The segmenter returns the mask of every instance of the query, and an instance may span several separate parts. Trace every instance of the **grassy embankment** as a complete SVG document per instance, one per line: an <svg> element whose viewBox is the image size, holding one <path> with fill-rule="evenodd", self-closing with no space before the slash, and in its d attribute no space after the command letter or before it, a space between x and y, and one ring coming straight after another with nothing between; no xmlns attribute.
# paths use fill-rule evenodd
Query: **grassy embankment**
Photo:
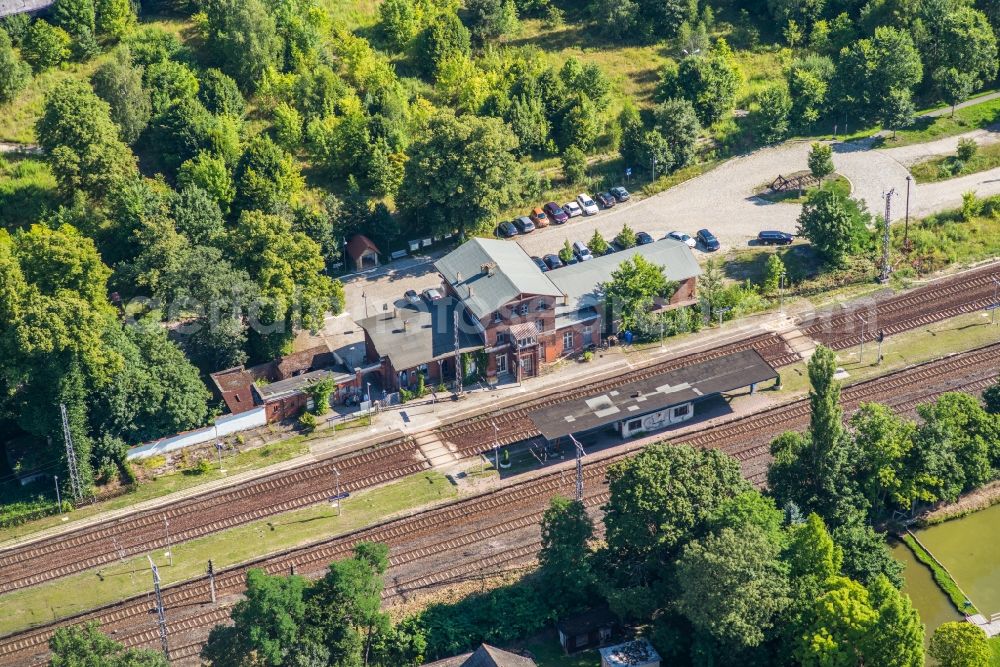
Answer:
<svg viewBox="0 0 1000 667"><path fill-rule="evenodd" d="M913 553L917 560L929 568L936 583L941 589L960 613L967 614L975 614L979 612L967 597L961 590L948 571L937 562L931 554L922 547L920 543L909 534L903 534L901 539Z"/></svg>
<svg viewBox="0 0 1000 667"><path fill-rule="evenodd" d="M458 491L442 474L430 470L372 489L362 491L343 502L341 517L326 503L277 515L248 524L173 545L173 564L169 566L163 550L150 554L157 563L164 585L203 576L208 559L212 559L217 571L264 555L307 544L362 528L401 512L442 502L455 497ZM134 595L149 592L148 560L143 554L124 562L119 562L0 596L0 636L68 616Z"/></svg>
<svg viewBox="0 0 1000 667"><path fill-rule="evenodd" d="M955 155L933 157L910 166L910 171L917 183L924 183L941 181L989 170L1000 166L1000 144L989 144L979 148L973 158L964 163L960 162Z"/></svg>

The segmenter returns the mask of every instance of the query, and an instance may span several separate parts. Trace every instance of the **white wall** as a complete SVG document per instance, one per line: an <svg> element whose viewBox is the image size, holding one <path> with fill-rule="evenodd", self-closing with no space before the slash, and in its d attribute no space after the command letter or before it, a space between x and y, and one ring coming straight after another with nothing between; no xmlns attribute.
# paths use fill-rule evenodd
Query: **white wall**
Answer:
<svg viewBox="0 0 1000 667"><path fill-rule="evenodd" d="M139 445L130 449L127 456L129 460L140 459L156 455L160 455L213 440L217 435L221 437L230 434L259 427L266 424L266 412L264 407L260 406L246 412L221 416L215 420L215 426L210 426Z"/></svg>

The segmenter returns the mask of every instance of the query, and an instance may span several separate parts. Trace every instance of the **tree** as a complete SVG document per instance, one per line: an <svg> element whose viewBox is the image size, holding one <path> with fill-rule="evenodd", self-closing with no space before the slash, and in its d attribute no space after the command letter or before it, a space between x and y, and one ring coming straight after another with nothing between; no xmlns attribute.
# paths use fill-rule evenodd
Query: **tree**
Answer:
<svg viewBox="0 0 1000 667"><path fill-rule="evenodd" d="M787 91L781 86L771 86L756 94L751 108L751 121L755 129L755 134L765 144L777 143L787 138L789 131L789 114L792 106L791 99Z"/></svg>
<svg viewBox="0 0 1000 667"><path fill-rule="evenodd" d="M770 295L777 294L782 284L782 279L786 274L786 268L780 256L775 253L771 253L768 257L765 267L765 275L763 283L763 293Z"/></svg>
<svg viewBox="0 0 1000 667"><path fill-rule="evenodd" d="M79 37L84 34L94 35L96 27L96 15L94 0L56 0L54 7L53 17L56 24L75 37Z"/></svg>
<svg viewBox="0 0 1000 667"><path fill-rule="evenodd" d="M828 144L824 144L814 141L811 145L807 160L809 169L813 177L822 180L834 172L834 168L832 157L832 147Z"/></svg>
<svg viewBox="0 0 1000 667"><path fill-rule="evenodd" d="M898 129L909 125L913 122L915 115L915 108L910 90L893 88L883 100L880 106L877 118L881 121L883 125L893 130L893 139Z"/></svg>
<svg viewBox="0 0 1000 667"><path fill-rule="evenodd" d="M20 91L24 89L30 79L30 67L21 61L13 49L11 41L6 31L0 28L0 105L6 104L14 100Z"/></svg>
<svg viewBox="0 0 1000 667"><path fill-rule="evenodd" d="M542 545L539 555L539 562L546 584L547 592L557 607L563 612L572 611L587 601L592 588L595 584L595 576L591 568L588 544L593 536L594 526L583 504L557 495L551 499L549 508L544 512L541 522Z"/></svg>
<svg viewBox="0 0 1000 667"><path fill-rule="evenodd" d="M902 587L904 565L895 559L889 549L885 534L876 532L871 526L860 521L854 521L834 529L831 536L843 555L842 568L843 574L867 586L872 584L879 576L883 576L897 589Z"/></svg>
<svg viewBox="0 0 1000 667"><path fill-rule="evenodd" d="M999 460L996 443L1000 442L1000 426L992 416L987 414L977 399L969 394L950 392L940 395L936 402L919 405L916 410L925 423L921 429L934 433L939 446L943 445L952 453L961 472L962 490L970 490L981 486L994 477L994 461Z"/></svg>
<svg viewBox="0 0 1000 667"><path fill-rule="evenodd" d="M682 98L688 100L693 106L701 125L706 126L712 125L734 107L736 95L740 80L740 74L727 56L728 47L721 51L713 50L709 55L693 55L684 58L676 70L668 68L661 73L661 81L657 91L660 99Z"/></svg>
<svg viewBox="0 0 1000 667"><path fill-rule="evenodd" d="M649 161L653 178L670 172L674 167L675 159L667 140L657 128L643 134L641 148L641 154L645 161Z"/></svg>
<svg viewBox="0 0 1000 667"><path fill-rule="evenodd" d="M302 642L300 630L306 611L305 592L308 584L304 578L296 576L269 576L261 569L251 568L247 573L247 586L243 597L231 610L232 626L217 626L213 628L200 656L217 667L236 667L246 664L277 666L286 664L285 660ZM256 659L251 663L247 662L252 656Z"/></svg>
<svg viewBox="0 0 1000 667"><path fill-rule="evenodd" d="M281 149L266 135L260 135L249 144L236 169L236 197L234 201L235 208L242 211L255 210L267 212L274 212L289 204L294 196L302 189L304 182L298 168L289 154Z"/></svg>
<svg viewBox="0 0 1000 667"><path fill-rule="evenodd" d="M953 621L944 623L935 630L930 640L929 653L942 667L988 667L991 662L991 649L985 632L980 628L968 622L957 622Z"/></svg>
<svg viewBox="0 0 1000 667"><path fill-rule="evenodd" d="M621 249L628 249L636 246L638 241L635 233L626 222L621 230L615 237L614 241Z"/></svg>
<svg viewBox="0 0 1000 667"><path fill-rule="evenodd" d="M934 74L927 88L940 88L942 82L937 78L939 73L946 73L953 68L967 83L970 90L977 90L996 76L997 68L997 43L996 36L985 14L971 6L941 4L921 7L921 24L913 30L926 70ZM949 76L954 84L956 79Z"/></svg>
<svg viewBox="0 0 1000 667"><path fill-rule="evenodd" d="M564 178L568 184L577 184L583 182L586 178L586 157L582 150L575 146L571 146L563 152L562 159L562 169Z"/></svg>
<svg viewBox="0 0 1000 667"><path fill-rule="evenodd" d="M964 138L959 140L957 147L957 156L958 160L964 163L970 161L975 155L978 149L978 145L973 138Z"/></svg>
<svg viewBox="0 0 1000 667"><path fill-rule="evenodd" d="M919 55L908 32L889 26L878 26L872 38L858 40L841 53L832 85L835 98L842 107L853 112L868 121L881 122L888 127L897 127L898 112L909 98L911 89L922 79L923 69Z"/></svg>
<svg viewBox="0 0 1000 667"><path fill-rule="evenodd" d="M587 244L590 251L596 256L602 256L607 253L609 246L605 239L603 237L598 229L595 229L594 233Z"/></svg>
<svg viewBox="0 0 1000 667"><path fill-rule="evenodd" d="M223 213L227 213L235 194L235 189L232 178L224 160L207 151L200 151L195 157L187 160L180 165L177 175L177 183L181 190L190 187L195 187L205 192L212 197L216 204Z"/></svg>
<svg viewBox="0 0 1000 667"><path fill-rule="evenodd" d="M519 141L519 148L521 152L526 153L543 149L549 140L550 126L543 100L525 95L520 95L513 100L506 114L507 121Z"/></svg>
<svg viewBox="0 0 1000 667"><path fill-rule="evenodd" d="M240 118L245 114L246 102L235 80L218 69L210 68L201 73L199 80L198 98L211 113L218 115L225 115Z"/></svg>
<svg viewBox="0 0 1000 667"><path fill-rule="evenodd" d="M619 151L624 162L629 166L635 166L645 160L643 140L645 133L645 128L639 112L634 105L626 101L618 118L621 137L619 145Z"/></svg>
<svg viewBox="0 0 1000 667"><path fill-rule="evenodd" d="M186 64L171 60L166 60L153 63L146 68L145 77L146 86L149 90L154 114L161 114L174 103L188 100L195 101L199 88L199 81L193 69ZM204 108L199 102L198 106Z"/></svg>
<svg viewBox="0 0 1000 667"><path fill-rule="evenodd" d="M471 40L469 31L462 23L454 10L446 9L441 12L436 19L431 21L420 37L420 42L417 51L419 55L419 64L427 76L433 76L437 71L440 64L454 56L468 56L471 50Z"/></svg>
<svg viewBox="0 0 1000 667"><path fill-rule="evenodd" d="M812 127L827 110L829 85L835 69L832 60L825 56L811 55L804 58L793 61L786 73L789 92L792 102L791 110L789 115L795 129L805 131Z"/></svg>
<svg viewBox="0 0 1000 667"><path fill-rule="evenodd" d="M672 169L678 169L690 163L695 156L697 139L701 129L695 109L690 101L682 99L668 99L655 108L654 115L656 120L655 127L663 137L669 147L672 160Z"/></svg>
<svg viewBox="0 0 1000 667"><path fill-rule="evenodd" d="M276 139L279 145L290 151L297 149L302 139L303 122L298 110L283 101L273 109L273 123Z"/></svg>
<svg viewBox="0 0 1000 667"><path fill-rule="evenodd" d="M470 0L465 4L469 16L471 36L480 44L484 44L490 41L513 34L518 29L518 22L517 11L513 0Z"/></svg>
<svg viewBox="0 0 1000 667"><path fill-rule="evenodd" d="M908 469L908 458L916 433L916 425L899 417L887 406L875 403L866 403L852 416L850 424L853 432L854 450L852 465L855 471L854 478L868 501L872 520L882 519L892 506L909 507L911 483Z"/></svg>
<svg viewBox="0 0 1000 667"><path fill-rule="evenodd" d="M42 116L36 121L36 134L63 192L68 194L79 188L95 198L102 198L136 176L135 157L119 137L118 129L111 119L109 105L95 95L87 84L68 78L58 84L46 94Z"/></svg>
<svg viewBox="0 0 1000 667"><path fill-rule="evenodd" d="M737 654L744 649L760 646L789 602L788 593L787 567L779 560L780 544L773 542L764 534L750 528L736 530L726 527L699 540L694 540L685 546L677 563L678 579L681 589L678 605L680 612L690 620L696 632L706 637L722 656Z"/></svg>
<svg viewBox="0 0 1000 667"><path fill-rule="evenodd" d="M133 6L129 0L95 0L96 18L96 34L101 35L115 41L125 38L136 24L137 17Z"/></svg>
<svg viewBox="0 0 1000 667"><path fill-rule="evenodd" d="M149 93L143 86L143 69L132 64L127 51L118 49L113 59L107 61L97 69L91 79L95 93L109 105L111 117L118 127L121 139L127 144L134 145L148 124L152 113Z"/></svg>
<svg viewBox="0 0 1000 667"><path fill-rule="evenodd" d="M996 415L1000 414L1000 379L998 381L986 388L982 395L986 411L990 414Z"/></svg>
<svg viewBox="0 0 1000 667"><path fill-rule="evenodd" d="M495 218L499 211L519 199L523 187L518 176L521 171L513 152L516 148L516 140L500 119L458 116L443 112L431 119L427 132L410 146L402 184L397 195L397 202L405 217L420 222L420 229L435 233L450 233L456 230L462 235Z"/></svg>
<svg viewBox="0 0 1000 667"><path fill-rule="evenodd" d="M419 27L419 15L415 2L411 0L386 0L378 7L379 25L382 31L395 51L403 51L416 34Z"/></svg>
<svg viewBox="0 0 1000 667"><path fill-rule="evenodd" d="M562 248L559 250L558 255L560 259L564 264L569 263L573 259L574 255L573 249L568 240L569 239L565 239Z"/></svg>
<svg viewBox="0 0 1000 667"><path fill-rule="evenodd" d="M865 660L865 664L897 665L904 667L920 667L925 664L924 655L924 627L909 597L901 592L884 576L878 576L868 587L871 603L878 616L877 622L872 629L870 638L871 644Z"/></svg>
<svg viewBox="0 0 1000 667"><path fill-rule="evenodd" d="M167 667L167 661L161 653L152 650L126 649L119 643L111 639L102 633L97 622L89 622L82 626L68 626L57 629L49 641L49 648L52 653L50 664L54 667Z"/></svg>
<svg viewBox="0 0 1000 667"><path fill-rule="evenodd" d="M214 119L199 101L192 96L172 103L152 119L143 142L147 150L155 153L166 172L174 175L182 163L193 158L211 146L210 129Z"/></svg>
<svg viewBox="0 0 1000 667"><path fill-rule="evenodd" d="M22 55L26 61L36 73L60 64L69 58L70 52L71 36L61 28L53 26L42 19L37 19L32 24L28 31L22 46Z"/></svg>
<svg viewBox="0 0 1000 667"><path fill-rule="evenodd" d="M933 77L941 100L951 106L951 117L954 117L956 105L966 100L971 94L975 86L975 81L972 74L961 71L954 67L940 68L934 72Z"/></svg>
<svg viewBox="0 0 1000 667"><path fill-rule="evenodd" d="M313 413L319 415L326 414L330 410L329 398L336 389L336 385L331 377L327 377L313 382L306 387L306 391L313 401Z"/></svg>
<svg viewBox="0 0 1000 667"><path fill-rule="evenodd" d="M832 189L819 189L810 193L798 219L798 233L807 238L824 261L833 266L842 266L850 255L858 249L867 232L863 211L860 204Z"/></svg>
<svg viewBox="0 0 1000 667"><path fill-rule="evenodd" d="M585 93L579 93L570 103L563 116L559 134L560 144L565 150L571 147L576 147L584 151L588 150L594 146L601 131L601 122L600 115L595 105Z"/></svg>
<svg viewBox="0 0 1000 667"><path fill-rule="evenodd" d="M270 67L280 71L283 65L282 42L277 31L277 26L274 16L262 0L207 0L200 6L206 17L205 25L207 46L223 71L234 79L244 91L254 91L261 81L264 74Z"/></svg>
<svg viewBox="0 0 1000 667"><path fill-rule="evenodd" d="M652 307L661 305L656 301L668 300L675 286L671 286L663 272L665 267L657 265L637 254L631 259L624 260L612 273L609 281L600 285L604 295L605 307L608 311L608 322L620 321L622 330L633 328L640 313L644 313Z"/></svg>

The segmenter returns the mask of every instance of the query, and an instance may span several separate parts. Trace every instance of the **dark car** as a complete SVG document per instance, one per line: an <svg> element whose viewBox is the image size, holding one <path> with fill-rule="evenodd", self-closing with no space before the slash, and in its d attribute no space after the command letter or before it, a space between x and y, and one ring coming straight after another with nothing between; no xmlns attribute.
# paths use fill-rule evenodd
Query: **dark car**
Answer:
<svg viewBox="0 0 1000 667"><path fill-rule="evenodd" d="M759 233L757 238L760 244L765 245L787 245L792 243L794 238L793 235L779 231L767 230Z"/></svg>
<svg viewBox="0 0 1000 667"><path fill-rule="evenodd" d="M505 221L500 224L497 229L497 236L504 238L510 238L518 235L518 229L511 221Z"/></svg>
<svg viewBox="0 0 1000 667"><path fill-rule="evenodd" d="M630 200L630 194L624 187L618 186L611 189L610 192L613 196L618 202L624 202Z"/></svg>
<svg viewBox="0 0 1000 667"><path fill-rule="evenodd" d="M536 256L531 257L532 260L540 270L540 271L545 272L549 270L549 268L545 261L540 258Z"/></svg>
<svg viewBox="0 0 1000 667"><path fill-rule="evenodd" d="M543 257L544 262L550 270L554 270L560 268L565 265L563 263L557 254L548 254Z"/></svg>
<svg viewBox="0 0 1000 667"><path fill-rule="evenodd" d="M554 202L549 202L544 205L543 210L550 220L555 224L564 224L569 218L569 214L560 206Z"/></svg>
<svg viewBox="0 0 1000 667"><path fill-rule="evenodd" d="M696 238L699 244L707 251L715 251L720 248L720 244L717 238L708 229L700 229L696 234Z"/></svg>
<svg viewBox="0 0 1000 667"><path fill-rule="evenodd" d="M645 232L637 232L636 237L637 245L643 245L650 244L654 242L654 238L649 234Z"/></svg>
<svg viewBox="0 0 1000 667"><path fill-rule="evenodd" d="M513 221L514 224L519 232L523 234L529 233L535 230L536 227L532 219L526 216L521 216Z"/></svg>
<svg viewBox="0 0 1000 667"><path fill-rule="evenodd" d="M596 194L596 199L600 206L604 208L611 208L615 206L616 201L613 195L607 192L606 192Z"/></svg>

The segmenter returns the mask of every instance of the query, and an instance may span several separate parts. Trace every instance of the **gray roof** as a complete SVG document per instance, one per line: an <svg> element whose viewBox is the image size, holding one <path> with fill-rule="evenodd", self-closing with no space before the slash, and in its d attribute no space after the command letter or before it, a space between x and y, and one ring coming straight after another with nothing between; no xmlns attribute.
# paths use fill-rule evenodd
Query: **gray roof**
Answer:
<svg viewBox="0 0 1000 667"><path fill-rule="evenodd" d="M600 649L602 663L610 667L645 667L651 665L659 665L661 658L654 648L646 639L641 638L617 645Z"/></svg>
<svg viewBox="0 0 1000 667"><path fill-rule="evenodd" d="M35 12L40 11L53 5L55 0L0 0L0 17L29 12Z"/></svg>
<svg viewBox="0 0 1000 667"><path fill-rule="evenodd" d="M690 248L682 242L671 239L663 239L650 244L639 246L554 270L545 274L558 289L567 296L566 304L557 308L557 315L566 309L578 310L598 304L601 299L599 285L610 280L612 274L624 260L640 255L652 263L662 266L665 277L671 281L682 281L701 274L701 270Z"/></svg>
<svg viewBox="0 0 1000 667"><path fill-rule="evenodd" d="M574 433L578 433L626 419L647 415L667 408L776 378L778 374L755 350L749 349L682 367L657 375L625 384L613 390L586 396L535 410L527 415L546 439L552 440Z"/></svg>
<svg viewBox="0 0 1000 667"><path fill-rule="evenodd" d="M522 295L557 296L563 294L534 263L520 245L515 242L490 239L473 238L433 264L437 270L452 287L476 318L482 319Z"/></svg>
<svg viewBox="0 0 1000 667"><path fill-rule="evenodd" d="M455 354L454 321L456 302L452 297L445 297L428 306L424 301L418 306L406 306L384 313L380 313L357 322L365 331L380 355L388 357L396 371L402 371ZM485 343L475 323L470 322L461 309L462 314L459 318L459 351L466 352L483 348Z"/></svg>
<svg viewBox="0 0 1000 667"><path fill-rule="evenodd" d="M332 378L337 386L353 381L355 375L335 372L325 369L305 373L282 380L254 386L261 398L265 402L282 398L303 391L312 383L328 377Z"/></svg>
<svg viewBox="0 0 1000 667"><path fill-rule="evenodd" d="M501 650L487 644L482 644L462 665L462 667L536 667L536 663L532 660L516 654Z"/></svg>

